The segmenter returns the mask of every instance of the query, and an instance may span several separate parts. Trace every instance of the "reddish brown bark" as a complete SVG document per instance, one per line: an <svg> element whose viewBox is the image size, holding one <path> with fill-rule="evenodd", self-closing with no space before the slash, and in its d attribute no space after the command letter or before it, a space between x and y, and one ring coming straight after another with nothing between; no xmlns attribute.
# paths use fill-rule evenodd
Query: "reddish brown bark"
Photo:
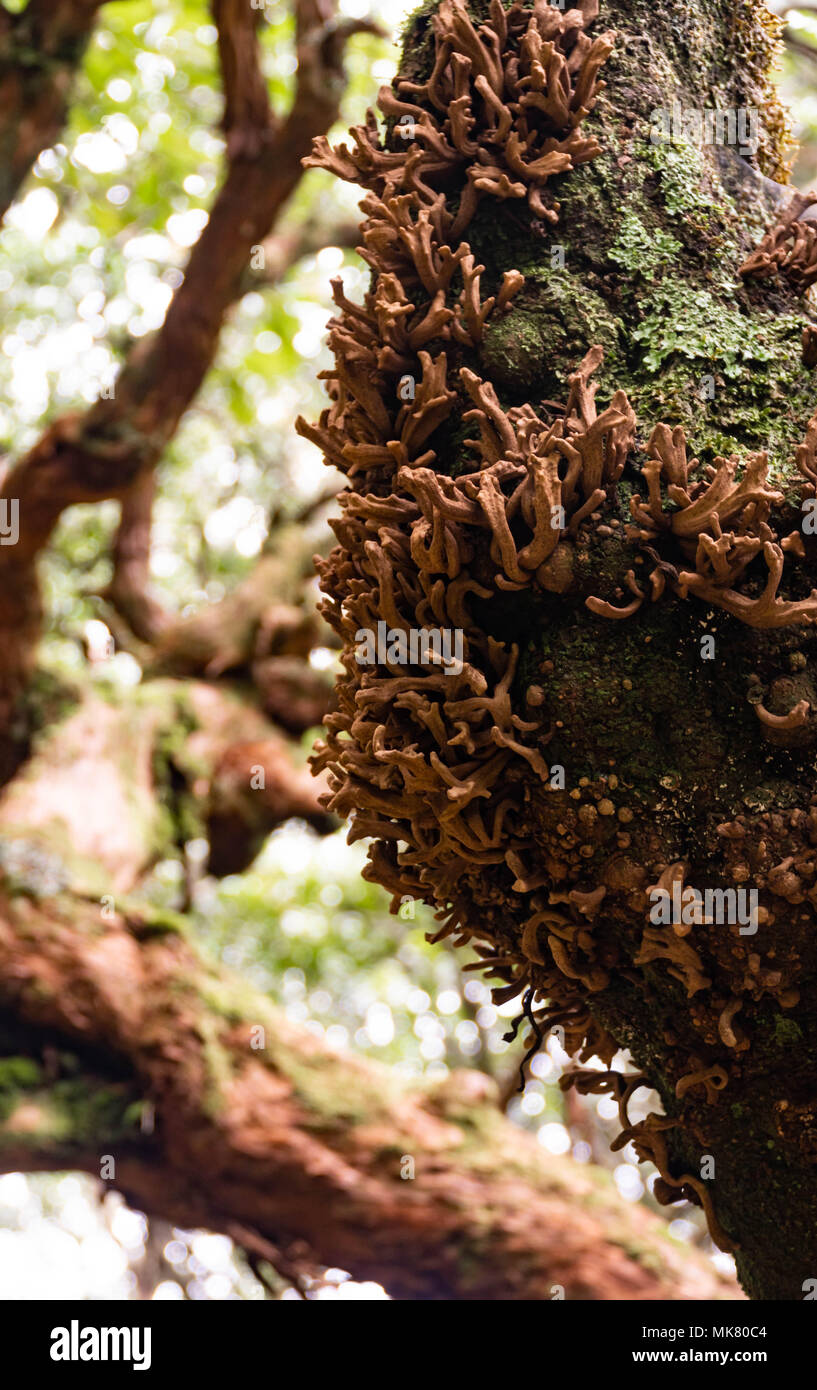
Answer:
<svg viewBox="0 0 817 1390"><path fill-rule="evenodd" d="M214 856L244 850L282 815L308 814L321 788L295 773L284 741L271 738L260 715L214 684L162 682L141 693L136 708L91 700L53 730L0 802L0 852L0 880L0 1053L41 1063L41 1076L9 1100L8 1083L0 1093L0 1170L84 1169L99 1175L102 1154L116 1158L115 1185L138 1207L180 1225L226 1231L257 1255L296 1272L331 1264L380 1282L397 1298L533 1298L620 1298L736 1297L737 1293L696 1251L684 1252L665 1238L663 1222L621 1200L606 1175L551 1156L503 1117L494 1084L477 1072L457 1072L433 1087L403 1082L385 1067L332 1050L238 980L202 962L180 918L138 907L134 899L156 856L156 748L172 761L176 791L208 814ZM58 898L43 879L57 873L66 886ZM59 1108L67 1080L72 1092L70 1111ZM229 813L236 838L222 834ZM192 726L186 740L177 738L181 723Z"/></svg>
<svg viewBox="0 0 817 1390"><path fill-rule="evenodd" d="M53 725L40 741L37 751L0 796L0 839L24 837L67 863L71 884L79 892L134 892L159 858L176 855L187 838L206 834L211 846L210 871L218 876L247 867L272 829L296 816L325 833L337 824L319 805L328 783L311 777L290 744L259 711L228 690L199 682L151 682L119 703L89 695L63 722Z"/></svg>
<svg viewBox="0 0 817 1390"><path fill-rule="evenodd" d="M3 496L19 498L21 523L20 556L31 557L41 548L62 511L69 505L123 495L140 472L154 464L195 395L212 360L226 312L233 303L252 248L265 239L302 175L301 159L310 151L313 139L335 121L343 86L341 52L344 38L366 24L330 25L332 5L303 2L298 8L298 76L293 106L283 122L274 118L260 86L257 46L249 41L258 14L243 4L217 2L213 9L219 24L227 109L228 171L206 226L191 253L184 280L174 296L161 331L134 349L118 378L112 398L100 400L85 415L60 419L7 477Z"/></svg>
<svg viewBox="0 0 817 1390"><path fill-rule="evenodd" d="M599 1298L731 1297L736 1292L695 1252L680 1254L647 1211L624 1205L607 1181L552 1157L502 1117L485 1078L466 1072L432 1088L400 1088L387 1069L330 1051L317 1038L203 964L182 933L136 908L110 916L76 889L51 902L0 878L0 1014L4 1051L43 1058L42 1080L2 1114L0 1156L7 1169L84 1168L98 1173L102 1152L117 1156L117 1185L135 1203L178 1224L228 1230L260 1254L282 1245L293 1268L308 1258L381 1281L397 1297L479 1299L576 1297ZM9 476L3 495L20 502L20 542L0 549L0 728L28 677L41 618L34 564L63 509L77 502L120 496L133 521L133 550L122 559L138 587L146 578L147 477L209 369L224 317L242 285L250 249L264 240L299 179L301 157L334 120L343 88L340 52L356 21L333 23L330 0L302 0L296 10L299 69L294 104L284 121L270 113L255 46L256 13L242 0L214 0L224 78L228 167L225 181L161 331L130 354L111 399L56 421ZM248 841L286 814L309 814L306 788L281 773L278 744L252 730L243 713L240 731L207 730L208 775L201 778L214 845L221 843L215 822L226 807ZM281 688L282 668L268 663L302 657L303 613L271 612L260 566L255 583L259 605L238 633L229 621L237 606L175 630L159 649L167 667L218 672L256 659L271 692ZM38 63L0 72L0 127L15 134L7 161L17 182L61 123L70 62L61 54L46 91ZM78 1057L91 1094L124 1104L110 1132L102 1110L93 1110L94 1127L48 1127L61 1062L48 1059L66 1048ZM150 848L128 835L114 854L115 804L103 837L108 859L98 859L116 894L137 884ZM33 0L25 21L76 27L72 64L81 50L81 27L99 6L91 0ZM41 806L46 822L55 809L59 763L46 757ZM32 837L44 826L21 778L12 789ZM138 1099L155 1119L152 1129L125 1120L124 1101ZM9 37L19 23L0 10L0 57L15 58ZM266 777L248 806L249 771L260 764ZM83 820L78 778L70 790L74 825ZM143 737L140 764L148 792L151 747ZM262 629L279 644L259 655L256 639ZM24 106L36 129L20 131L18 118ZM404 1156L414 1162L413 1179L400 1174ZM88 776L87 791L99 798L100 781ZM130 744L129 793L137 781ZM264 1046L254 1048L258 1025L265 1030Z"/></svg>

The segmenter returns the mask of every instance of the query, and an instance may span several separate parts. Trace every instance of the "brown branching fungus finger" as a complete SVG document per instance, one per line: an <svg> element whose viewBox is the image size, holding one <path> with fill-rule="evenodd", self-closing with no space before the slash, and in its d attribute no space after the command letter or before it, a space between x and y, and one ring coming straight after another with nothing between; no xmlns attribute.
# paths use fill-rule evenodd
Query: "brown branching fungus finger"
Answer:
<svg viewBox="0 0 817 1390"><path fill-rule="evenodd" d="M795 193L780 218L766 234L760 243L739 268L739 273L745 277L765 278L779 273L798 289L804 290L817 281L817 228L813 223L799 220L802 214L817 201L817 195Z"/></svg>

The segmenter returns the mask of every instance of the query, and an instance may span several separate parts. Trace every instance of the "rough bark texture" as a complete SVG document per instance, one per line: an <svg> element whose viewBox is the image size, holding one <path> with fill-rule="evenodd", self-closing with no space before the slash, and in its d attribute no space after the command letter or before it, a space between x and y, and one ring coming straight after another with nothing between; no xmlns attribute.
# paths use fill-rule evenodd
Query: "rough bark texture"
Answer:
<svg viewBox="0 0 817 1390"><path fill-rule="evenodd" d="M421 126L411 167L392 127L379 145L371 129L355 154L318 151L319 162L370 189L364 237L376 278L363 310L339 300L333 408L310 433L352 478L335 554L323 572L330 620L346 643L346 673L320 765L331 770L336 811L353 814L356 835L375 835L371 877L439 905L446 933L485 942L486 964L535 1011L535 1032L559 1023L582 1058L626 1047L663 1099L667 1117L623 1130L661 1168L663 1197L702 1200L717 1239L734 1248L743 1285L753 1297L798 1298L817 1267L814 1179L817 1080L814 915L817 892L814 538L798 531L811 450L814 378L801 349L812 306L786 277L741 278L739 270L781 201L783 116L768 86L775 22L756 3L623 3L581 4L590 37L613 30L603 93L580 127L558 130L582 167L558 166L542 200L527 193L533 175L511 150L509 90L552 93L549 63L519 68L521 11L507 44L496 6L424 5L409 28L399 77L383 108L392 120L411 111ZM689 535L708 532L696 556L667 533L692 500L677 486L661 494L658 456L680 446L685 431L699 491L737 476L763 517L737 593L702 573L721 544L720 518L712 501L688 516ZM355 666L353 629L381 619L399 630L434 622L465 627L470 663L459 685L394 661L362 673ZM741 935L738 922L650 928L650 889L674 881L699 888L756 888L761 906L757 934ZM760 146L747 165L732 148L650 138L654 111L757 110ZM542 508L568 486L558 458L591 460L596 429L598 475L553 560L530 573L547 529ZM449 258L462 236L484 271L476 306L520 271L525 283L480 325L458 320ZM429 216L425 236L396 226L395 192ZM401 411L398 380L410 371L423 385ZM512 189L498 147L503 120L509 165L528 181ZM578 1076L577 1085L624 1091L616 1077ZM644 525L645 478L656 496L655 529ZM590 370L607 411L595 427ZM767 451L776 493L765 487L766 464L750 451ZM436 336L424 330L435 289ZM469 436L460 420L476 404ZM511 50L504 78L495 57ZM466 581L480 598L463 605Z"/></svg>
<svg viewBox="0 0 817 1390"><path fill-rule="evenodd" d="M813 627L757 632L716 611L679 605L638 615L629 628L583 612L577 605L549 625L529 652L528 677L546 681L548 713L564 721L548 751L550 761L593 778L613 763L626 787L615 802L634 811L636 828L623 848L610 841L599 879L613 887L639 864L686 863L686 881L697 886L757 886L769 917L756 936L739 939L736 926L693 929L693 940L713 978L717 1003L700 1006L659 961L638 982L621 978L593 1004L595 1016L657 1083L669 1116L683 1111L674 1091L691 1058L727 1069L730 1083L712 1105L700 1086L683 1110L684 1128L667 1135L676 1173L699 1172L702 1154L715 1155L714 1178L708 1185L719 1223L733 1239L740 1277L752 1297L798 1298L817 1267L813 1125L817 1083L813 897L814 720L799 747L779 746L754 709L759 697L782 715L811 687L817 665ZM794 455L817 403L813 371L802 363L800 338L811 309L782 280L738 288L733 273L768 222L764 188L742 172L716 186L722 165L715 152L678 147L677 156L643 141L644 117L677 101L686 109L756 107L766 128L759 167L780 178L772 150L779 125L761 81L768 58L762 6L684 2L656 6L603 4L602 21L619 32L599 112L600 159L565 182L560 228L566 243L573 313L596 312L604 322L557 334L560 315L543 303L531 315L541 342L560 341L565 352L599 341L605 346L604 383L626 389L646 433L659 420L684 426L693 452L703 460L766 448L781 479L792 479ZM773 999L746 1000L738 1016L740 1053L725 1045L716 1018L758 967L759 961L802 989L798 1006L784 1009ZM585 592L599 593L628 566L612 541L595 546ZM680 244L660 265L649 264L662 232ZM715 635L715 661L701 660L701 633ZM715 396L701 401L700 378L714 373ZM793 856L804 877L781 882ZM513 315L502 327L506 345L514 341Z"/></svg>

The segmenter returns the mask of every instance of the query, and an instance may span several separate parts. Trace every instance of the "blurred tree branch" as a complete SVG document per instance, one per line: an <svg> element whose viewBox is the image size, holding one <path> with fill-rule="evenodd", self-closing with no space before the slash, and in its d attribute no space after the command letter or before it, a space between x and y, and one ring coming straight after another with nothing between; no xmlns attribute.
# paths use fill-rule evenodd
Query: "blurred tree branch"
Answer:
<svg viewBox="0 0 817 1390"><path fill-rule="evenodd" d="M323 834L335 828L336 821L322 810L318 800L327 789L326 780L313 778L304 764L294 758L290 741L239 692L194 681L153 680L113 701L89 694L61 721L50 725L36 751L0 797L0 872L3 839L21 836L61 862L68 877L82 892L136 892L157 861L180 853L189 839L204 838L210 847L209 871L218 876L246 869L271 831L291 817L302 818Z"/></svg>
<svg viewBox="0 0 817 1390"><path fill-rule="evenodd" d="M227 172L204 229L191 252L184 279L174 295L161 330L134 345L118 377L112 399L101 399L84 414L72 413L56 420L27 455L6 474L0 499L14 499L19 507L19 542L0 549L0 715L8 715L30 676L41 617L35 562L64 509L76 503L123 496L153 468L198 390L214 356L225 315L239 293L251 252L265 240L302 176L301 160L310 150L314 137L327 131L336 119L345 84L342 55L349 36L359 32L381 32L368 20L336 20L333 0L295 0L297 72L292 106L282 119L271 112L263 79L256 29L258 13L241 0L213 0L213 15L218 31L225 99L224 126L227 139ZM145 492L131 504L144 515ZM131 573L142 563L131 553Z"/></svg>
<svg viewBox="0 0 817 1390"><path fill-rule="evenodd" d="M769 0L769 7L778 17L784 25L782 35L783 43L789 51L810 61L817 61L817 48L799 36L787 21L790 14L796 12L805 15L817 15L817 6L809 5L794 5L776 0Z"/></svg>
<svg viewBox="0 0 817 1390"><path fill-rule="evenodd" d="M64 124L70 90L103 0L32 0L18 15L0 9L0 215L2 219L38 156L56 141Z"/></svg>
<svg viewBox="0 0 817 1390"><path fill-rule="evenodd" d="M789 51L807 59L812 62L817 62L817 48L795 36L792 30L788 26L784 31L783 38L785 44Z"/></svg>
<svg viewBox="0 0 817 1390"><path fill-rule="evenodd" d="M103 596L126 622L140 642L154 644L172 620L150 589L150 564L152 509L157 487L157 478L154 470L140 476L121 498L121 513L112 551L113 575Z"/></svg>
<svg viewBox="0 0 817 1390"><path fill-rule="evenodd" d="M155 469L139 476L134 484L122 495L120 520L112 552L113 575L102 596L125 622L139 642L154 645L165 637L167 645L172 646L174 639L169 630L178 625L174 616L165 610L150 588L150 565L152 512L157 490ZM331 235L320 221L309 221L265 242L265 270L260 278L265 286L275 285L291 266L320 247L329 244L352 245L353 228L340 223ZM302 526L337 495L338 486L330 486L308 502L290 520L280 507L270 518L270 533L289 520L291 525ZM209 627L219 624L214 608L202 612L200 621ZM311 550L306 565L299 563L298 569L303 584L312 573ZM271 534L267 551L274 549L277 538ZM198 668L200 674L206 673L206 663ZM282 597L272 588L270 594Z"/></svg>
<svg viewBox="0 0 817 1390"><path fill-rule="evenodd" d="M406 1299L604 1299L733 1298L738 1291L696 1251L682 1251L647 1210L624 1202L607 1176L552 1155L498 1112L496 1088L482 1073L457 1071L436 1085L409 1083L381 1065L334 1050L247 985L197 955L186 919L136 899L156 858L171 852L162 836L184 842L200 821L210 844L210 870L218 875L244 867L270 828L292 814L308 815L322 789L303 772L296 782L287 746L240 697L212 684L164 680L141 686L114 702L89 695L62 723L56 723L0 800L0 847L17 846L18 856L0 855L0 1171L104 1170L130 1203L175 1225L223 1231L300 1287L317 1267L339 1266Z"/></svg>
<svg viewBox="0 0 817 1390"><path fill-rule="evenodd" d="M695 1250L681 1252L650 1212L623 1201L607 1176L554 1156L498 1113L492 1083L478 1072L457 1072L435 1085L408 1085L380 1064L337 1052L244 985L203 963L173 924L126 910L101 923L99 907L70 897L48 903L0 894L0 993L7 1043L33 1026L85 1061L74 1079L71 1108L60 1102L60 1082L30 1077L5 1099L0 1126L0 1158L4 1167L30 1171L71 1166L100 1175L102 1155L115 1158L114 1185L136 1206L180 1226L227 1230L261 1256L279 1252L295 1274L310 1260L380 1282L396 1298L476 1300L735 1298L738 1291ZM87 1100L95 1117L90 1138L81 1082L94 1056L115 1059L115 1069L89 1083ZM138 1113L151 1116L148 1134L141 1131Z"/></svg>

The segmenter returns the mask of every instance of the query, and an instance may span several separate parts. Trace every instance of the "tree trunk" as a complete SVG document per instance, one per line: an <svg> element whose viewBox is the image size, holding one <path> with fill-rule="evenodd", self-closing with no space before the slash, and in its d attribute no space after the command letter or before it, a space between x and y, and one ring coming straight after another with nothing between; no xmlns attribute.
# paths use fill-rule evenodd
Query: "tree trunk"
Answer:
<svg viewBox="0 0 817 1390"><path fill-rule="evenodd" d="M649 109L673 101L760 105L762 169L778 177L780 121L764 76L771 43L754 7L607 5L617 36L600 105L577 123L598 135L600 154L558 180L562 220L552 228L537 174L523 203L506 168L476 166L470 219L451 180L452 256L435 259L423 221L398 236L424 268L410 287L423 322L409 343L399 338L406 306L386 297L370 371L355 357L336 402L372 410L363 431L313 431L374 500L366 504L395 525L380 548L349 502L344 546L357 539L375 574L371 621L418 596L417 575L393 584L408 548L388 469L415 464L414 484L437 496L422 450L429 441L452 480L475 466L464 440L477 432L491 474L467 587L457 586L452 542L478 511L473 480L444 497L451 524L424 517L410 552L435 573L421 627L439 619L446 592L479 615L466 682L445 714L389 672L349 719L372 763L350 742L331 774L336 808L377 838L373 871L395 889L454 907L449 927L488 938L494 973L531 1006L550 995L573 1043L586 1012L588 1050L628 1043L684 1126L668 1134L675 1173L686 1174L693 1136L717 1153L713 1196L751 1291L787 1295L808 1264L809 987L793 1005L794 956L809 960L808 930L749 947L733 934L695 936L710 987L704 1008L682 996L675 953L643 960L644 888L679 860L696 884L721 871L713 832L724 821L757 831L745 863L781 923L776 884L794 901L808 866L798 842L811 833L808 725L796 716L797 746L766 745L808 694L811 647L792 629L756 632L677 594L679 558L661 535L651 549L668 604L637 607L628 630L602 615L631 603L628 573L650 553L615 536L629 520L625 496L606 488L607 531L577 524L534 588L503 572L528 521L542 512L541 489L505 526L501 440L532 421L505 411L542 397L568 454L593 415L589 370L574 383L570 409L553 406L586 347L605 346L601 395L625 387L642 422L685 423L702 459L767 443L780 470L804 431L812 379L799 357L803 302L778 278L741 286L733 272L765 225L774 190L728 159L718 183L711 158L650 143ZM45 710L46 735L21 773L10 779L28 748L16 702L37 703L30 682L42 617L35 563L61 513L74 503L118 496L125 504L112 602L138 609L147 574L150 472L210 365L224 317L245 283L248 249L265 238L300 177L300 155L338 113L343 41L366 22L337 21L328 0L296 4L298 75L292 109L281 122L268 110L255 34L257 14L235 0L216 0L228 150L227 176L161 331L130 354L111 400L57 420L3 479L3 497L20 504L20 541L0 550L0 919L0 1154L6 1167L106 1170L132 1201L176 1223L228 1230L258 1256L340 1265L406 1298L733 1297L734 1289L696 1252L679 1253L650 1214L621 1201L607 1179L552 1158L502 1118L484 1080L456 1074L435 1088L400 1091L384 1068L336 1054L197 956L180 919L131 902L156 855L206 836L215 873L242 868L272 825L296 813L326 829L328 816L265 718L224 687L153 679L129 701ZM290 604L274 556L223 604L176 624L151 610L139 637L156 642L155 669L166 677L250 673L272 716L301 730L323 701L317 687L294 713L288 685L315 637L299 594ZM67 85L97 7L92 0L32 0L22 20L0 11L0 208L40 150L55 138ZM532 41L525 89L532 112L548 103L547 74L561 59ZM410 30L403 73L429 75L429 6ZM499 121L492 62L461 32L481 75L481 118ZM708 1105L698 1081L675 1098L675 1083L722 1063L730 1085ZM621 402L602 432L602 472L620 453L628 418ZM538 743L567 769L569 790L541 793ZM755 982L734 1049L730 999L747 977ZM395 431L399 379L412 371L421 388ZM711 366L716 395L693 409L690 380ZM568 929L541 891L550 873L567 901ZM717 636L717 663L698 662L701 618ZM459 254L454 307L435 291ZM530 905L558 930L530 935ZM408 819L394 790L416 776ZM554 13L583 52L576 15ZM376 389L390 389L385 442ZM489 824L469 805L494 793ZM785 1232L787 1270L771 1238L772 1227ZM330 741L350 714L343 690ZM761 1173L763 1213L747 1215ZM782 655L799 685L780 687ZM369 602L348 565L355 604ZM589 1007L575 980L593 981ZM584 958L593 935L599 967ZM788 601L804 601L801 575Z"/></svg>
<svg viewBox="0 0 817 1390"><path fill-rule="evenodd" d="M446 933L482 942L487 966L532 1008L536 1035L557 1024L583 1059L625 1046L661 1096L667 1116L630 1126L623 1080L579 1072L576 1085L622 1095L623 1136L659 1165L664 1200L699 1200L752 1297L798 1299L817 1268L814 1177L817 1154L817 984L814 943L817 890L817 679L815 543L800 507L814 490L814 374L802 346L811 335L812 227L793 204L803 259L781 233L745 262L785 204L784 119L769 82L776 23L755 0L602 0L566 14L445 1L414 16L396 83L380 99L389 122L381 144L370 132L351 153L320 147L316 161L369 189L363 236L374 274L364 308L339 302L333 406L318 427L303 426L352 480L336 551L322 572L330 619L347 647L339 710L317 764L331 772L334 808L374 838L371 877L440 907ZM373 667L355 667L356 631L381 621L405 633L434 623L464 632L466 664L456 681L377 657ZM693 889L731 891L727 917L653 917L677 884L685 911ZM757 917L740 918L737 891L757 892ZM595 95L592 72L611 48Z"/></svg>

